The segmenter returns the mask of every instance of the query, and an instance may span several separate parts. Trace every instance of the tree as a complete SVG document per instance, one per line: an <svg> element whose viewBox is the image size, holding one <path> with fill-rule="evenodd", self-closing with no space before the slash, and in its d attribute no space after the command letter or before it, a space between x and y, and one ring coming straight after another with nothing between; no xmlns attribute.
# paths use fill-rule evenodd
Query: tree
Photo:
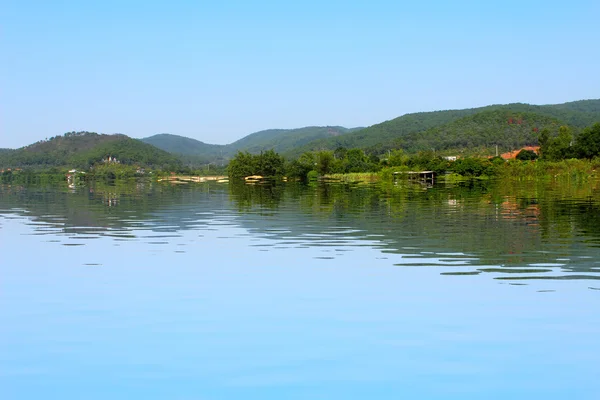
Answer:
<svg viewBox="0 0 600 400"><path fill-rule="evenodd" d="M494 165L490 161L486 159L470 158L461 158L454 162L451 167L452 171L460 175L467 176L476 176L487 175L489 176L494 174Z"/></svg>
<svg viewBox="0 0 600 400"><path fill-rule="evenodd" d="M334 157L337 159L343 159L345 158L348 151L345 147L341 146L338 146L334 152Z"/></svg>
<svg viewBox="0 0 600 400"><path fill-rule="evenodd" d="M229 163L227 168L229 179L239 179L243 178L247 176L254 175L257 169L256 161L253 155L248 152L243 152L239 151Z"/></svg>
<svg viewBox="0 0 600 400"><path fill-rule="evenodd" d="M285 167L287 177L294 179L306 180L307 175L313 168L307 168L298 161L300 160L292 160L287 163Z"/></svg>
<svg viewBox="0 0 600 400"><path fill-rule="evenodd" d="M575 145L577 156L583 158L592 158L600 155L600 122L590 127L584 129L577 139L576 145Z"/></svg>
<svg viewBox="0 0 600 400"><path fill-rule="evenodd" d="M538 142L540 147L539 151L540 155L540 157L544 158L546 156L550 142L550 132L548 128L545 128L540 131Z"/></svg>
<svg viewBox="0 0 600 400"><path fill-rule="evenodd" d="M549 139L548 147L546 151L543 155L545 159L555 161L573 157L574 156L573 147L572 149L573 136L570 128L566 126L562 126L559 128L559 132L558 137L553 139Z"/></svg>
<svg viewBox="0 0 600 400"><path fill-rule="evenodd" d="M387 162L389 166L398 166L405 165L408 161L409 157L406 155L402 149L398 149L390 152L388 156L388 162Z"/></svg>
<svg viewBox="0 0 600 400"><path fill-rule="evenodd" d="M289 162L286 168L286 173L289 177L294 178L298 178L302 180L306 180L307 176L310 171L316 171L317 164L314 152L305 152L296 160Z"/></svg>
<svg viewBox="0 0 600 400"><path fill-rule="evenodd" d="M518 160L525 161L534 160L538 158L538 156L534 151L530 150L523 149L516 155L516 159Z"/></svg>
<svg viewBox="0 0 600 400"><path fill-rule="evenodd" d="M332 151L319 151L316 156L317 167L317 171L318 171L320 175L324 175L330 173L332 169L334 162L334 157Z"/></svg>
<svg viewBox="0 0 600 400"><path fill-rule="evenodd" d="M284 175L285 171L284 164L284 160L279 154L272 150L269 150L258 155L253 155L248 152L238 152L230 162L227 169L229 177L232 179L238 179L253 175L260 175L266 177L279 177Z"/></svg>
<svg viewBox="0 0 600 400"><path fill-rule="evenodd" d="M347 153L347 160L345 170L345 172L365 172L369 170L370 165L369 161L364 152L360 149L350 149Z"/></svg>
<svg viewBox="0 0 600 400"><path fill-rule="evenodd" d="M284 175L284 159L277 153L273 150L269 150L257 156L257 161L256 163L258 168L257 173L262 176L269 177L279 177Z"/></svg>

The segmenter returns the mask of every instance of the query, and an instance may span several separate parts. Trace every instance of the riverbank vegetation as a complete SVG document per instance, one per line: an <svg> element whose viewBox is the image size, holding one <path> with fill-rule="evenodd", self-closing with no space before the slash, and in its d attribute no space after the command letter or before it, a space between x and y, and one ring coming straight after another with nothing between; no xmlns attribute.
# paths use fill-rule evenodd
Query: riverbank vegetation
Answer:
<svg viewBox="0 0 600 400"><path fill-rule="evenodd" d="M360 149L348 149L340 147L334 151L305 152L296 159L286 161L272 150L258 155L253 155L247 152L239 152L229 164L228 172L230 179L239 179L252 175L275 178L284 176L303 181L309 181L318 177L344 180L344 174L363 174L364 180L373 180L373 174L378 174L380 179L390 180L395 172L422 171L432 171L439 176L476 178L511 177L532 179L546 177L567 177L578 179L595 176L600 166L600 123L596 123L576 136L568 126L560 126L554 136L549 129L542 129L538 135L539 148L538 152L526 149L519 152L514 159L507 160L499 156L489 157L456 157L442 156L431 150L410 154L400 149L389 150L381 155L370 154Z"/></svg>
<svg viewBox="0 0 600 400"><path fill-rule="evenodd" d="M19 179L63 179L74 171L79 180L117 180L152 177L156 179L167 176L227 176L236 181L246 177L311 181L320 179L371 180L376 176L389 181L395 172L430 171L449 179L508 177L539 178L543 176L592 176L595 172L595 158L600 157L600 125L592 121L600 121L600 100L584 100L559 105L537 106L522 104L496 105L473 109L440 111L410 114L366 128L348 129L340 127L310 127L288 130L269 130L254 133L230 145L211 145L188 138L164 134L148 138L147 142L118 134L109 135L92 132L69 132L16 149L0 149L0 171L4 182ZM564 160L589 160L580 163Z"/></svg>

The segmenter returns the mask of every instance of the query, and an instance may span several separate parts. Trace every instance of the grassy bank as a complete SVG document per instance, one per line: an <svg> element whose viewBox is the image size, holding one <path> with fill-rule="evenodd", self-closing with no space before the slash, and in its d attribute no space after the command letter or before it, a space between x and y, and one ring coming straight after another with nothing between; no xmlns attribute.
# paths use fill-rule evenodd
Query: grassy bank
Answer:
<svg viewBox="0 0 600 400"><path fill-rule="evenodd" d="M590 179L594 179L600 176L600 159L597 158L592 160L578 159L572 159L554 162L548 161L512 161L508 162L498 170L498 176L503 179L533 180L560 180L583 181Z"/></svg>
<svg viewBox="0 0 600 400"><path fill-rule="evenodd" d="M600 158L590 160L582 159L572 159L554 162L550 161L523 161L513 160L506 162L490 162L486 159L481 162L487 164L476 173L461 174L453 172L451 168L445 171L438 171L436 181L456 182L473 179L527 180L532 181L552 181L557 180L579 182L600 178ZM424 168L411 168L406 166L388 167L378 172L366 173L330 174L323 175L323 179L347 183L365 183L393 181L395 172L406 172L410 170L420 171Z"/></svg>
<svg viewBox="0 0 600 400"><path fill-rule="evenodd" d="M322 177L323 180L328 181L333 181L345 183L370 183L377 182L381 180L381 175L376 172L361 172L359 173L331 174L327 174Z"/></svg>

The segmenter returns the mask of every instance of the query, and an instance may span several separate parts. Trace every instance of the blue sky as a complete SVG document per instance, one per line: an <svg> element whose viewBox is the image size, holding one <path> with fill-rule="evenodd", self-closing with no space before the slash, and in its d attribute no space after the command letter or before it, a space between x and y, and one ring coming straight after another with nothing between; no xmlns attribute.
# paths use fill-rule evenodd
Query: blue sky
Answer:
<svg viewBox="0 0 600 400"><path fill-rule="evenodd" d="M468 1L304 1L300 2L250 1L52 1L4 0L0 9L0 147L18 147L71 130L85 130L142 137L165 132L187 136L210 143L229 143L257 130L273 128L293 128L311 125L367 126L411 112L470 107L511 102L546 104L600 97L600 29L597 24L600 1L510 1L498 2Z"/></svg>

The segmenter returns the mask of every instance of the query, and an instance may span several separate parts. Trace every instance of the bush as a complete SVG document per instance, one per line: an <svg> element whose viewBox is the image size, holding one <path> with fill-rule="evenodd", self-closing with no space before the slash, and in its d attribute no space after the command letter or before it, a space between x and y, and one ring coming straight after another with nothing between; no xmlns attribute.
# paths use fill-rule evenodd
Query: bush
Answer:
<svg viewBox="0 0 600 400"><path fill-rule="evenodd" d="M260 175L266 177L279 177L283 176L285 172L284 167L284 159L277 153L272 150L269 150L258 155L253 155L248 152L238 152L230 162L227 168L228 174L230 179L241 179L248 176L255 175Z"/></svg>
<svg viewBox="0 0 600 400"><path fill-rule="evenodd" d="M491 161L487 159L471 158L461 158L454 162L450 167L451 171L460 175L470 177L476 177L484 175L491 176L496 174L496 170L495 166Z"/></svg>
<svg viewBox="0 0 600 400"><path fill-rule="evenodd" d="M535 160L539 157L538 156L534 151L530 150L523 149L516 155L516 159L522 161L526 161Z"/></svg>
<svg viewBox="0 0 600 400"><path fill-rule="evenodd" d="M307 180L310 181L314 181L318 180L319 175L317 171L313 170L311 170L307 175Z"/></svg>

